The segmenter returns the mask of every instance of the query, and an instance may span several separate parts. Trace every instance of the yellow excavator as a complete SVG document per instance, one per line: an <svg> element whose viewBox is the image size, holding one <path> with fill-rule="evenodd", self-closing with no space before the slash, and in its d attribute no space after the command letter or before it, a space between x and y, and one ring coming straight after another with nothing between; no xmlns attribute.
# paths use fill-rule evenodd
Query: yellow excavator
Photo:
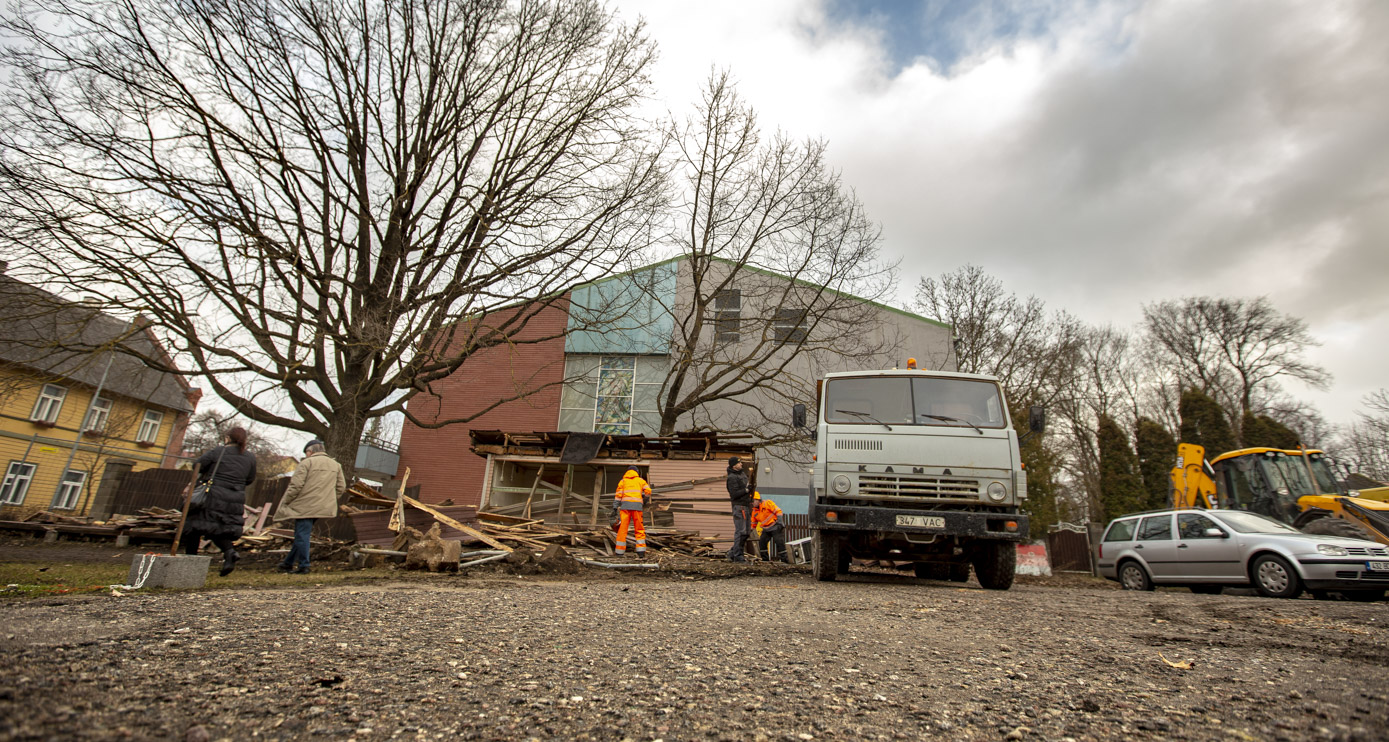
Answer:
<svg viewBox="0 0 1389 742"><path fill-rule="evenodd" d="M1389 501L1352 496L1337 482L1329 460L1322 451L1287 451L1269 448L1247 448L1226 452L1207 462L1203 446L1182 443L1178 447L1179 464L1170 471L1174 508L1224 508L1250 511L1279 520L1307 533L1353 537L1389 544Z"/></svg>

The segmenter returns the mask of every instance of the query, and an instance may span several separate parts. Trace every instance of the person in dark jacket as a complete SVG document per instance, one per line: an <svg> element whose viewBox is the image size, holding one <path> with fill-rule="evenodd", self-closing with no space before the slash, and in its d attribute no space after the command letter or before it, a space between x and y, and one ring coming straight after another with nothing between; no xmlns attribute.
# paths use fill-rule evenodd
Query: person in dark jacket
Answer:
<svg viewBox="0 0 1389 742"><path fill-rule="evenodd" d="M735 456L729 459L726 487L729 494L734 522L734 543L728 554L728 560L736 562L745 562L745 545L751 533L750 524L752 505L749 476L744 470L743 465L739 458Z"/></svg>
<svg viewBox="0 0 1389 742"><path fill-rule="evenodd" d="M246 450L248 436L246 430L235 426L225 436L223 446L206 452L198 459L195 482L211 482L205 502L201 507L190 506L181 541L186 554L197 554L202 538L210 539L224 554L220 575L226 576L233 570L239 557L232 544L242 536L246 495L245 488L255 480L257 473L257 463L254 455Z"/></svg>

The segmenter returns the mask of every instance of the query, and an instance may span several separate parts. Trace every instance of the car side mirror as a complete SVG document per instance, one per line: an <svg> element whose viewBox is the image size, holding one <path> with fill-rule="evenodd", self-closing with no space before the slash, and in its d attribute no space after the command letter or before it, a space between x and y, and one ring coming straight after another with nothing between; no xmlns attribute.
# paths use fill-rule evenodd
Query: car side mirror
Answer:
<svg viewBox="0 0 1389 742"><path fill-rule="evenodd" d="M1045 430L1046 416L1046 410L1044 406L1031 406L1029 414L1028 427L1030 432L1035 433L1041 433Z"/></svg>
<svg viewBox="0 0 1389 742"><path fill-rule="evenodd" d="M803 428L807 427L807 412L806 405L798 403L793 405L792 410L792 423L795 428Z"/></svg>
<svg viewBox="0 0 1389 742"><path fill-rule="evenodd" d="M1228 538L1229 534L1223 530L1218 528L1207 528L1204 532L1204 536L1212 538Z"/></svg>

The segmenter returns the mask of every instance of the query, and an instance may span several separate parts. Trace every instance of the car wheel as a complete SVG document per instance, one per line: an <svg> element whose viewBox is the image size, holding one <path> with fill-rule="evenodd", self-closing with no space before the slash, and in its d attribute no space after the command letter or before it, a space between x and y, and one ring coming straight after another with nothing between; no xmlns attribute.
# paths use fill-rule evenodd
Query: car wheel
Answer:
<svg viewBox="0 0 1389 742"><path fill-rule="evenodd" d="M1354 591L1343 591L1342 594L1345 599L1357 602L1376 602L1384 599L1386 593L1385 590L1356 590Z"/></svg>
<svg viewBox="0 0 1389 742"><path fill-rule="evenodd" d="M1263 596L1275 598L1295 598L1303 592L1303 586L1300 578L1291 565L1282 557L1267 554L1257 558L1252 565L1253 580L1256 588Z"/></svg>
<svg viewBox="0 0 1389 742"><path fill-rule="evenodd" d="M995 542L978 545L971 556L975 572L981 586L990 590L1007 590L1012 586L1016 573L1016 546L1011 542Z"/></svg>
<svg viewBox="0 0 1389 742"><path fill-rule="evenodd" d="M1223 590L1223 586L1219 585L1192 585L1188 587L1194 594L1213 595L1217 595L1221 594Z"/></svg>
<svg viewBox="0 0 1389 742"><path fill-rule="evenodd" d="M812 532L812 543L813 559L812 569L814 578L819 581L833 581L837 576L841 550L838 538L818 530Z"/></svg>
<svg viewBox="0 0 1389 742"><path fill-rule="evenodd" d="M1121 564L1118 571L1119 581L1124 590L1152 591L1154 586L1148 574L1142 565L1135 561L1130 560Z"/></svg>

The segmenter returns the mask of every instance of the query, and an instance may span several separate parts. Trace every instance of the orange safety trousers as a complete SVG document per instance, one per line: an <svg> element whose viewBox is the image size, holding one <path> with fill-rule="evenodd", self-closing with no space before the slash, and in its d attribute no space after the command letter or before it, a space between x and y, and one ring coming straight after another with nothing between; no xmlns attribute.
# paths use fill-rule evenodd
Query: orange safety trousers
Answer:
<svg viewBox="0 0 1389 742"><path fill-rule="evenodd" d="M620 510L620 518L616 536L616 551L618 555L626 554L628 527L630 522L635 528L636 551L640 554L646 552L646 534L643 522L643 512L639 510Z"/></svg>

